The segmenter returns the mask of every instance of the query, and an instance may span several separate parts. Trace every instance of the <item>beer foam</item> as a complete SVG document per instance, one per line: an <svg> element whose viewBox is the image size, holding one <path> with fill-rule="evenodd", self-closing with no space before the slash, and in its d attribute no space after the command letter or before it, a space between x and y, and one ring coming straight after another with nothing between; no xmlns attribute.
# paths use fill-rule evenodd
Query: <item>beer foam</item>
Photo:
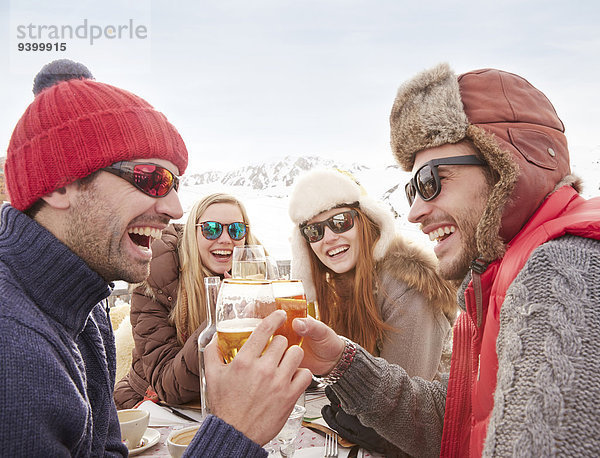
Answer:
<svg viewBox="0 0 600 458"><path fill-rule="evenodd" d="M218 322L216 328L218 332L230 333L247 332L252 332L258 325L262 320L261 318L243 318L237 319L229 320Z"/></svg>

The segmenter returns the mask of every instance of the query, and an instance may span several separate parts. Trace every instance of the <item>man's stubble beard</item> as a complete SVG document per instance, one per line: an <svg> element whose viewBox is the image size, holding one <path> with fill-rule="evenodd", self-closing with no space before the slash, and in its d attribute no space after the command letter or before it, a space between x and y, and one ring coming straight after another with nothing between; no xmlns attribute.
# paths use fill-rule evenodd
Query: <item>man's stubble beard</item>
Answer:
<svg viewBox="0 0 600 458"><path fill-rule="evenodd" d="M116 216L111 219L112 210L105 202L95 197L95 191L93 183L83 189L69 211L65 234L65 244L107 282L121 280L131 283L138 283L145 280L149 273L149 263L145 263L134 266L124 256L121 249L123 231Z"/></svg>
<svg viewBox="0 0 600 458"><path fill-rule="evenodd" d="M468 272L472 261L476 259L478 255L476 235L477 226L480 219L473 221L473 218L469 218L469 210L460 215L460 219L455 219L458 225L458 229L461 236L461 246L460 251L455 258L445 261L439 261L437 269L438 273L443 279L449 280L462 281Z"/></svg>

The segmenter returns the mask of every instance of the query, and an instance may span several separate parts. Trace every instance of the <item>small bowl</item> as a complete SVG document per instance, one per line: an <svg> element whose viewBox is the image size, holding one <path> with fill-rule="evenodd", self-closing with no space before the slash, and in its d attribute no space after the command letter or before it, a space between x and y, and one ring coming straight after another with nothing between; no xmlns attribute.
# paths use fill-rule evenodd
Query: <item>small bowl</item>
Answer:
<svg viewBox="0 0 600 458"><path fill-rule="evenodd" d="M169 435L167 439L167 447L171 457L176 458L180 458L183 454L187 447L193 439L195 435L198 431L201 425L194 425L192 426L172 431Z"/></svg>

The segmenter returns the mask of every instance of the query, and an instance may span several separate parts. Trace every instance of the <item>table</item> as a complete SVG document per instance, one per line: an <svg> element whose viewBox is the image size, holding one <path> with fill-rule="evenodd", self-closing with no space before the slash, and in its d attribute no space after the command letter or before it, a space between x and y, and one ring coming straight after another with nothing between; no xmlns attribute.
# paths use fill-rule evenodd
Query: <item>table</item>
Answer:
<svg viewBox="0 0 600 458"><path fill-rule="evenodd" d="M150 401L146 401L138 407L150 411L150 427L160 433L160 438L157 444L136 455L142 457L170 457L166 442L171 431L196 424L173 415L167 407L160 406ZM310 418L319 422L321 407L328 402L323 390L306 391L306 395L301 397L298 402L304 404L306 408L305 419ZM325 440L324 435L303 426L296 441L297 450L315 447L323 447ZM177 407L178 411L198 420L202 417L197 407L191 404L186 404L185 408ZM379 458L383 455L364 451L364 458ZM340 448L340 458L346 457L348 449Z"/></svg>
<svg viewBox="0 0 600 458"><path fill-rule="evenodd" d="M168 427L151 427L160 432L160 438L158 443L154 446L138 454L137 456L144 457L153 457L170 458L166 443L167 438L170 433L175 427L170 426ZM324 447L324 437L318 433L302 426L298 439L297 437L297 448L298 450L311 447ZM380 458L382 455L366 451L365 450L364 457L367 458Z"/></svg>

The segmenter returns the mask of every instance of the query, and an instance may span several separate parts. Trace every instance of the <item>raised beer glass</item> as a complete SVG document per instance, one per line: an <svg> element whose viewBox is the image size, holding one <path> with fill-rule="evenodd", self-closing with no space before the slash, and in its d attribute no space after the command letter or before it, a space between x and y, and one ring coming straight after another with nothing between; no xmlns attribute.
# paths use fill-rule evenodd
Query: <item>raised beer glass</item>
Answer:
<svg viewBox="0 0 600 458"><path fill-rule="evenodd" d="M272 282L273 291L275 299L276 308L286 311L287 319L284 325L280 328L275 333L286 337L288 341L288 348L293 345L300 345L302 342L302 337L298 336L293 330L292 325L293 318L305 318L307 315L307 302L303 286L301 280L277 280Z"/></svg>
<svg viewBox="0 0 600 458"><path fill-rule="evenodd" d="M271 282L266 280L249 280L229 278L222 281L216 305L216 327L218 339L218 344L226 363L231 362L262 319L266 317L276 309Z"/></svg>

